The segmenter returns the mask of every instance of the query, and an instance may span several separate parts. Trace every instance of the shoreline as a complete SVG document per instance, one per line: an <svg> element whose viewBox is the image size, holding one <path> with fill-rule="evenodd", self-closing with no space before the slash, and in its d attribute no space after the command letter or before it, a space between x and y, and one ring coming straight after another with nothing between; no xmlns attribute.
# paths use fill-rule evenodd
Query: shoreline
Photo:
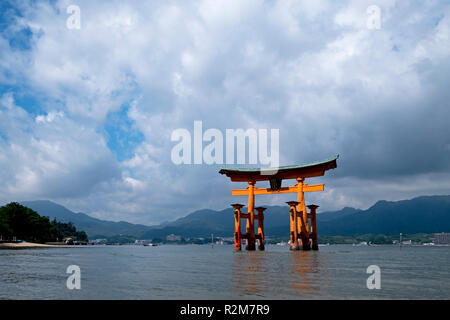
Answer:
<svg viewBox="0 0 450 320"><path fill-rule="evenodd" d="M54 248L69 247L71 246L63 245L58 245L44 244L28 242L22 242L20 243L0 243L0 250L3 249L24 249L43 248Z"/></svg>
<svg viewBox="0 0 450 320"><path fill-rule="evenodd" d="M125 246L138 247L141 245L129 244L120 244L98 245L78 245L56 244L46 244L27 242L22 242L20 243L0 243L0 250L13 250L28 249L51 248L69 248L92 247L117 246ZM409 245L402 245L402 246L390 244L368 245L355 245L346 243L348 244L319 244L319 247L345 246L352 247L396 247L400 248L417 247L450 247L450 245L445 244L429 245L419 245L415 244ZM205 244L160 244L157 246L205 246ZM287 247L287 245L267 244L268 246L281 247ZM232 246L232 244L225 244L223 245L214 245L217 246Z"/></svg>

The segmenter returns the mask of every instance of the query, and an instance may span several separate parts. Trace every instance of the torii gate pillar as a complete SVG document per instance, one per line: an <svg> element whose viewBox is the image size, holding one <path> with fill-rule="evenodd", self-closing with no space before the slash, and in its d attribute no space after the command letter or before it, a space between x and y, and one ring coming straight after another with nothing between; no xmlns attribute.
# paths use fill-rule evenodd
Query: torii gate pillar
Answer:
<svg viewBox="0 0 450 320"><path fill-rule="evenodd" d="M257 210L258 214L256 217L258 221L258 233L256 237L258 240L258 249L262 251L265 249L264 238L264 211L267 209L263 207L256 207L258 208L254 208Z"/></svg>
<svg viewBox="0 0 450 320"><path fill-rule="evenodd" d="M311 228L311 236L310 236L312 243L312 250L318 250L318 238L317 234L316 215L316 211L319 206L315 205L309 205L308 208L310 209L311 213L310 212Z"/></svg>
<svg viewBox="0 0 450 320"><path fill-rule="evenodd" d="M251 251L256 249L254 226L255 195L254 193L255 187L255 181L251 181L247 183L249 184L248 191L248 212L246 228L246 234L247 238L246 243L246 250L250 250Z"/></svg>
<svg viewBox="0 0 450 320"><path fill-rule="evenodd" d="M298 219L298 223L302 245L303 250L309 250L311 249L309 241L309 232L308 219L305 202L304 195L304 178L297 178L298 198L298 205L297 210L299 214Z"/></svg>

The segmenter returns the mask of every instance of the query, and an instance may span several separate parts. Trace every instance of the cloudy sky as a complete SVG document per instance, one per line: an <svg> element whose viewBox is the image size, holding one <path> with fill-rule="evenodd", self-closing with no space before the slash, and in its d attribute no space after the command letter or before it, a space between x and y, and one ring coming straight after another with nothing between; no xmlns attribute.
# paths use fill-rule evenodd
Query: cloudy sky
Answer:
<svg viewBox="0 0 450 320"><path fill-rule="evenodd" d="M384 0L315 1L310 0L88 1L0 1L0 205L12 201L48 199L102 219L149 224L172 220L200 208L223 209L231 203L247 200L231 197L231 187L241 187L218 174L220 165L175 165L171 160L171 134L177 127L192 131L194 120L202 120L204 129L280 129L280 165L289 165L324 159L339 153L338 168L313 181L326 183L326 192L307 194L307 200L320 205L322 211L351 206L366 209L379 199L396 200L431 194L450 194L450 1ZM68 29L69 5L80 7L80 29ZM296 195L257 197L257 204L282 204ZM380 8L380 29L367 26L374 17L368 8L375 4Z"/></svg>

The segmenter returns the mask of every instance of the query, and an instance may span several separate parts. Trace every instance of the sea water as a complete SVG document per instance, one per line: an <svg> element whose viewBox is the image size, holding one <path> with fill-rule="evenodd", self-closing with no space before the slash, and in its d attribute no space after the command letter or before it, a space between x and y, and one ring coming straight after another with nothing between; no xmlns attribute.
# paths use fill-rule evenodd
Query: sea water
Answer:
<svg viewBox="0 0 450 320"><path fill-rule="evenodd" d="M156 246L85 246L69 248L32 249L18 250L0 250L0 299L450 299L450 247L396 246L353 246L335 245L320 247L320 251L290 251L287 246L268 245L265 252L234 252L233 246L162 245ZM80 289L68 289L67 280L71 275L65 272L70 265L78 266L80 271ZM369 289L366 282L371 275L366 269L374 264L380 268L380 289Z"/></svg>

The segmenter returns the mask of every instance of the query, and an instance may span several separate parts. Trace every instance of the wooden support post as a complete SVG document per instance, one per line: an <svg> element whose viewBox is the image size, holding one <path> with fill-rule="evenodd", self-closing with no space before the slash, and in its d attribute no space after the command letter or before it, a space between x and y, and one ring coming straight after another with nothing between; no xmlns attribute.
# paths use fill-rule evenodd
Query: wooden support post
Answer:
<svg viewBox="0 0 450 320"><path fill-rule="evenodd" d="M290 206L290 249L293 250L297 250L299 249L298 242L298 236L297 217L298 213L297 212L296 207L299 203L296 201L291 201L286 203Z"/></svg>
<svg viewBox="0 0 450 320"><path fill-rule="evenodd" d="M254 209L255 197L254 193L255 185L255 181L250 181L248 182L249 186L248 209L248 214L246 230L247 236L246 246L246 250L255 250L256 248L255 242L254 221Z"/></svg>
<svg viewBox="0 0 450 320"><path fill-rule="evenodd" d="M316 209L320 206L314 205L309 205L308 208L310 209L311 213L310 212L311 222L311 234L312 246L312 250L318 250L318 245L316 217Z"/></svg>
<svg viewBox="0 0 450 320"><path fill-rule="evenodd" d="M235 209L234 213L235 219L235 231L234 235L235 247L235 251L241 251L241 227L240 223L241 217L241 210L244 206L245 205L238 204L234 204L231 206Z"/></svg>
<svg viewBox="0 0 450 320"><path fill-rule="evenodd" d="M298 222L301 232L301 236L302 246L303 250L309 250L311 249L309 241L309 230L307 213L305 204L304 195L304 178L297 178L298 198L298 203L297 210L301 215L301 219L299 214Z"/></svg>
<svg viewBox="0 0 450 320"><path fill-rule="evenodd" d="M265 249L264 238L264 211L267 209L263 207L258 207L254 209L256 209L258 213L257 217L258 223L258 249L262 251Z"/></svg>

